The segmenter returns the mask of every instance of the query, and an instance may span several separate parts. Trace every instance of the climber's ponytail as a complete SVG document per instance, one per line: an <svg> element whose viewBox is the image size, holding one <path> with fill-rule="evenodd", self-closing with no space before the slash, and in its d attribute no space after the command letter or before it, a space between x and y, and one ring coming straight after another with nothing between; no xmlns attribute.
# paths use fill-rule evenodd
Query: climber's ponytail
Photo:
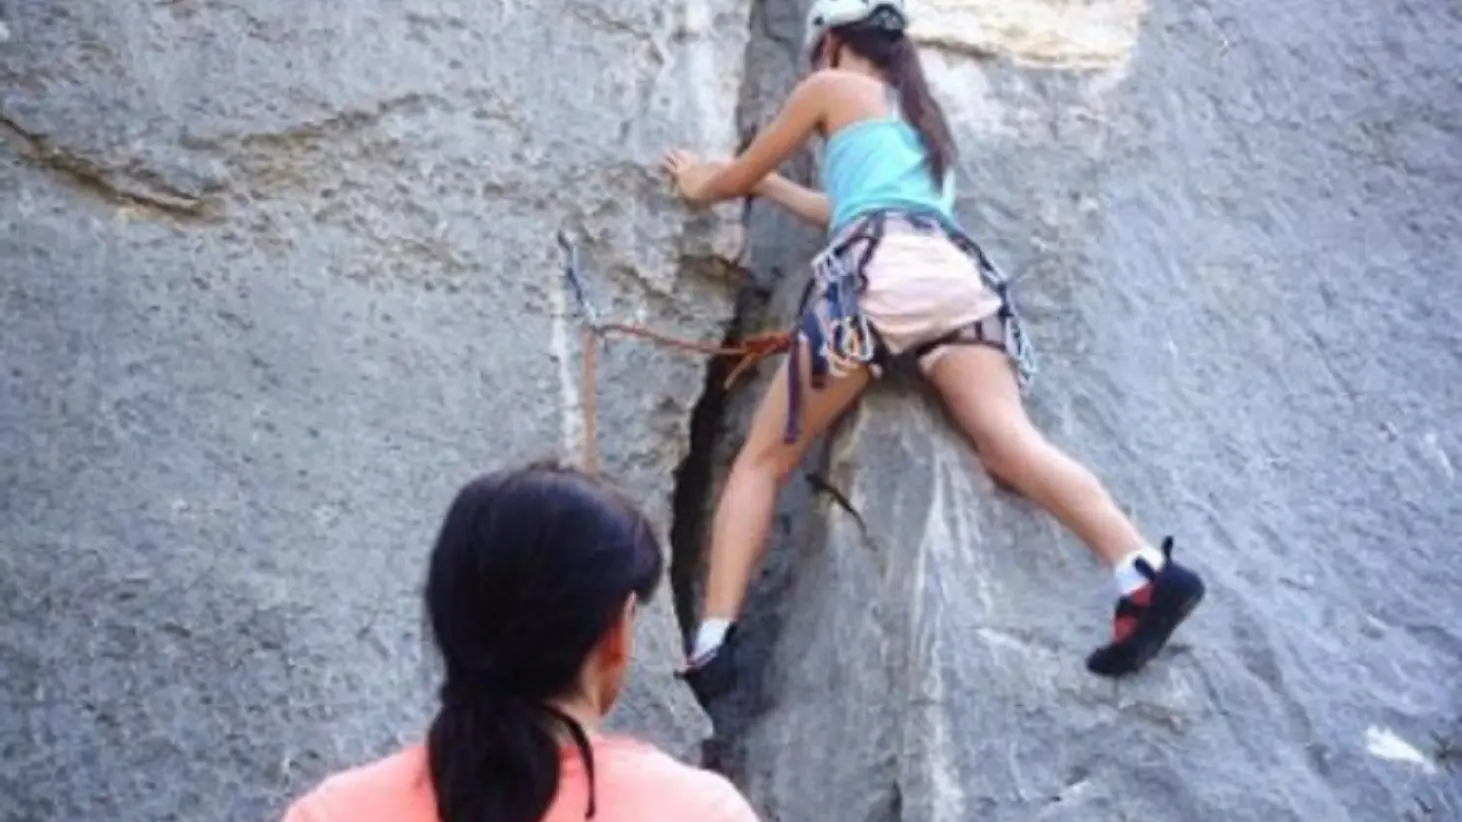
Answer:
<svg viewBox="0 0 1462 822"><path fill-rule="evenodd" d="M942 108L928 85L916 45L902 30L902 20L892 8L882 8L866 20L831 30L839 42L880 69L889 83L897 90L903 118L919 132L928 154L928 167L937 188L942 186L947 172L952 168L957 158L955 143Z"/></svg>

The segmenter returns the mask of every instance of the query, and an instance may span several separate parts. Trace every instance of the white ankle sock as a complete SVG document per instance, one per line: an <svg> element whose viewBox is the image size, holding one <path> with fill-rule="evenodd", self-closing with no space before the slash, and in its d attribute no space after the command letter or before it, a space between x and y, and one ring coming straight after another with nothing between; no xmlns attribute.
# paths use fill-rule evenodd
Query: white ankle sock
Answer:
<svg viewBox="0 0 1462 822"><path fill-rule="evenodd" d="M693 660L698 660L707 656L722 644L731 624L729 619L705 619L698 627L695 637L691 656Z"/></svg>
<svg viewBox="0 0 1462 822"><path fill-rule="evenodd" d="M1154 573L1162 569L1165 563L1165 558L1162 552L1149 545L1145 545L1125 555L1116 565L1113 570L1114 579L1119 596L1127 596L1147 585L1150 580L1139 570L1137 563L1139 559L1144 561Z"/></svg>

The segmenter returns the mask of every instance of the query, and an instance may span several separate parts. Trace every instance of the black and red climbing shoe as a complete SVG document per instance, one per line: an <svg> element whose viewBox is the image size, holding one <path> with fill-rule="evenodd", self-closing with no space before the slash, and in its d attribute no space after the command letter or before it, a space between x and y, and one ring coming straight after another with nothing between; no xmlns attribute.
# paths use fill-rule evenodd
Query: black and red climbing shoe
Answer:
<svg viewBox="0 0 1462 822"><path fill-rule="evenodd" d="M705 706L733 689L736 677L734 651L736 628L733 624L727 631L720 644L703 658L693 659L685 670L676 672L676 676L686 682L701 705Z"/></svg>
<svg viewBox="0 0 1462 822"><path fill-rule="evenodd" d="M1164 647L1172 633L1188 616L1204 597L1205 585L1197 574L1172 560L1172 538L1168 537L1161 546L1165 561L1161 570L1154 573L1146 563L1139 561L1140 572L1148 578L1148 583L1138 590L1119 599L1115 608L1113 638L1110 643L1093 651L1086 660L1086 668L1096 675L1118 677L1138 671Z"/></svg>

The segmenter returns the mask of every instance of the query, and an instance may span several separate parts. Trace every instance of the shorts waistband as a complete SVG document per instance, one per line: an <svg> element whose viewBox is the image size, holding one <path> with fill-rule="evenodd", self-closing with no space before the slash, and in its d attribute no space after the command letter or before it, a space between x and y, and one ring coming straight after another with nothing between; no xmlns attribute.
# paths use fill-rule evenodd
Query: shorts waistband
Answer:
<svg viewBox="0 0 1462 822"><path fill-rule="evenodd" d="M834 249L866 236L870 228L878 226L881 231L895 230L922 233L937 233L952 237L956 232L938 214L900 209L881 209L859 215L831 236L828 245L828 249Z"/></svg>

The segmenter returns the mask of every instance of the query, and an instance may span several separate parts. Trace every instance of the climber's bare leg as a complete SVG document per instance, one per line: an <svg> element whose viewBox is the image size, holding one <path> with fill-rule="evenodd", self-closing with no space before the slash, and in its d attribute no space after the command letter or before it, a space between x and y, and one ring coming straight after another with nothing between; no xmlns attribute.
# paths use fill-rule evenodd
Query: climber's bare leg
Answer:
<svg viewBox="0 0 1462 822"><path fill-rule="evenodd" d="M745 441L734 462L721 493L713 519L708 574L702 618L734 621L740 610L751 576L763 557L779 491L806 452L808 445L818 437L845 411L867 385L869 378L866 368L838 378L830 374L821 390L812 390L809 384L809 354L806 344L799 341L801 370L801 421L798 440L790 445L783 442L787 409L787 371L791 358L783 360L760 403Z"/></svg>
<svg viewBox="0 0 1462 822"><path fill-rule="evenodd" d="M1003 350L977 345L947 345L931 355L932 361L927 360L925 372L940 394L955 421L973 441L987 470L1053 515L1110 567L1144 541L1135 526L1122 512L1093 473L1049 442L1032 424L1023 408L1012 364Z"/></svg>

